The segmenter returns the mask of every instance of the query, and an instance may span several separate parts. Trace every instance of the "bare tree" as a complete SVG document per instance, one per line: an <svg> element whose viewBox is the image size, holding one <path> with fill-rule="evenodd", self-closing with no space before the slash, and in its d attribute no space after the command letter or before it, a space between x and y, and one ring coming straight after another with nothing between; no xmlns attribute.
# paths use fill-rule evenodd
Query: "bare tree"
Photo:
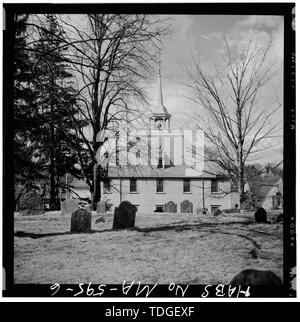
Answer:
<svg viewBox="0 0 300 322"><path fill-rule="evenodd" d="M205 158L217 163L229 176L239 192L241 203L243 200L245 177L244 169L247 161L258 153L270 148L269 139L277 136L282 120L274 122L273 117L281 105L277 97L274 106L263 106L263 88L273 75L273 65L269 63L267 58L272 44L272 37L262 43L258 43L252 36L243 48L237 49L227 38L223 36L224 50L224 67L214 65L214 71L207 72L196 58L192 57L191 63L186 68L190 81L188 85L193 91L194 95L191 99L205 109L206 114L209 118L209 122L206 122L204 129L208 142L211 147Z"/></svg>
<svg viewBox="0 0 300 322"><path fill-rule="evenodd" d="M155 59L153 48L159 46L160 37L167 33L168 28L159 16L139 15L92 14L83 17L79 25L60 19L66 31L67 42L69 46L69 53L66 58L71 63L78 82L77 104L79 119L87 121L88 127L84 129L77 123L78 118L73 117L74 130L78 138L78 157L81 169L91 192L94 210L101 196L100 185L102 170L97 161L97 152L104 141L99 142L98 135L101 131L114 128L117 132L118 125L126 113L136 114L137 110L133 106L133 100L138 101L140 105L147 103L147 98L141 82L147 78L151 70L152 64Z"/></svg>

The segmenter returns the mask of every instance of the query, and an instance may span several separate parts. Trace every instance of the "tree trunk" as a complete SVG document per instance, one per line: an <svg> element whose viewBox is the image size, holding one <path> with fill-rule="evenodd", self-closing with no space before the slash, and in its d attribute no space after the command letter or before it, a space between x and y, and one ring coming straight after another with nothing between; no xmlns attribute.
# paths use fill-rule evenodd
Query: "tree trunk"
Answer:
<svg viewBox="0 0 300 322"><path fill-rule="evenodd" d="M237 101L237 116L238 136L238 147L237 156L238 176L238 190L240 202L240 205L243 201L243 197L244 197L243 191L244 187L243 181L243 169L243 146L242 125L242 109L240 105L240 99L238 96Z"/></svg>
<svg viewBox="0 0 300 322"><path fill-rule="evenodd" d="M49 201L50 210L55 210L56 206L56 194L55 171L55 161L54 154L53 143L51 143L50 154L50 167L49 171L50 175L50 203ZM52 137L52 135L49 136Z"/></svg>
<svg viewBox="0 0 300 322"><path fill-rule="evenodd" d="M92 199L92 208L95 212L97 209L97 203L100 201L101 197L101 178L100 174L101 172L101 168L97 163L94 165L93 172L93 180Z"/></svg>
<svg viewBox="0 0 300 322"><path fill-rule="evenodd" d="M55 131L53 121L54 106L53 101L53 96L52 89L54 85L53 84L53 80L51 80L50 95L50 159L49 171L50 177L50 195L49 206L50 210L56 210L57 208L57 203L56 182L56 164L55 155L56 157L55 148Z"/></svg>
<svg viewBox="0 0 300 322"><path fill-rule="evenodd" d="M241 143L239 143L238 152L237 151L237 156L238 172L237 185L239 196L240 204L243 203L244 199L244 172L242 156L242 147Z"/></svg>

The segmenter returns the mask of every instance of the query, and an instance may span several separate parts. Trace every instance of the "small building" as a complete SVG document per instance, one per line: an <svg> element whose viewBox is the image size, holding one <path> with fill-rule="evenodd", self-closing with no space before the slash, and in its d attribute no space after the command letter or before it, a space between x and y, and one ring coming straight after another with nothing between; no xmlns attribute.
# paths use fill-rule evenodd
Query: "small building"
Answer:
<svg viewBox="0 0 300 322"><path fill-rule="evenodd" d="M264 208L267 210L283 209L283 181L281 177L276 175L266 175L264 176L260 176L249 182L249 186L252 197L255 201L256 205Z"/></svg>

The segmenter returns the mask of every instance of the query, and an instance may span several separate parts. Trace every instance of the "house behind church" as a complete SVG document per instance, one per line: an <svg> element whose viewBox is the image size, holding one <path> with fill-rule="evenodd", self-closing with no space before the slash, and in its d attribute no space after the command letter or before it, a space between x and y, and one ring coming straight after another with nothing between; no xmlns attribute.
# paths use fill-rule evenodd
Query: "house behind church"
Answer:
<svg viewBox="0 0 300 322"><path fill-rule="evenodd" d="M248 183L249 188L252 198L255 202L256 206L264 207L266 210L274 210L283 208L283 181L281 177L277 175L272 175L267 174L267 175L260 176L252 178Z"/></svg>

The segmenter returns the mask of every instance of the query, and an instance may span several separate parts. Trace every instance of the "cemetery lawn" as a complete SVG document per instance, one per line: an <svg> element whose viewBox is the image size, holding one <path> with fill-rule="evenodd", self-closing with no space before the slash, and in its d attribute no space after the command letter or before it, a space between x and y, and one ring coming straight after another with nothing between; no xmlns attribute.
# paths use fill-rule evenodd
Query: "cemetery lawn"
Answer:
<svg viewBox="0 0 300 322"><path fill-rule="evenodd" d="M80 234L70 233L71 215L62 215L58 212L49 212L42 215L32 216L22 216L16 213L14 227L14 282L18 284L22 283L45 284L61 283L66 284L90 283L99 284L121 284L125 281L139 281L144 284L165 284L170 283L211 284L228 283L237 272L247 268L269 269L282 278L283 264L283 224L255 224L253 213L231 214L223 214L217 217L189 214L177 214L165 213L143 214L137 213L135 229L112 231L113 214L106 214L106 222L95 224L97 214L93 212L92 223L92 232Z"/></svg>

